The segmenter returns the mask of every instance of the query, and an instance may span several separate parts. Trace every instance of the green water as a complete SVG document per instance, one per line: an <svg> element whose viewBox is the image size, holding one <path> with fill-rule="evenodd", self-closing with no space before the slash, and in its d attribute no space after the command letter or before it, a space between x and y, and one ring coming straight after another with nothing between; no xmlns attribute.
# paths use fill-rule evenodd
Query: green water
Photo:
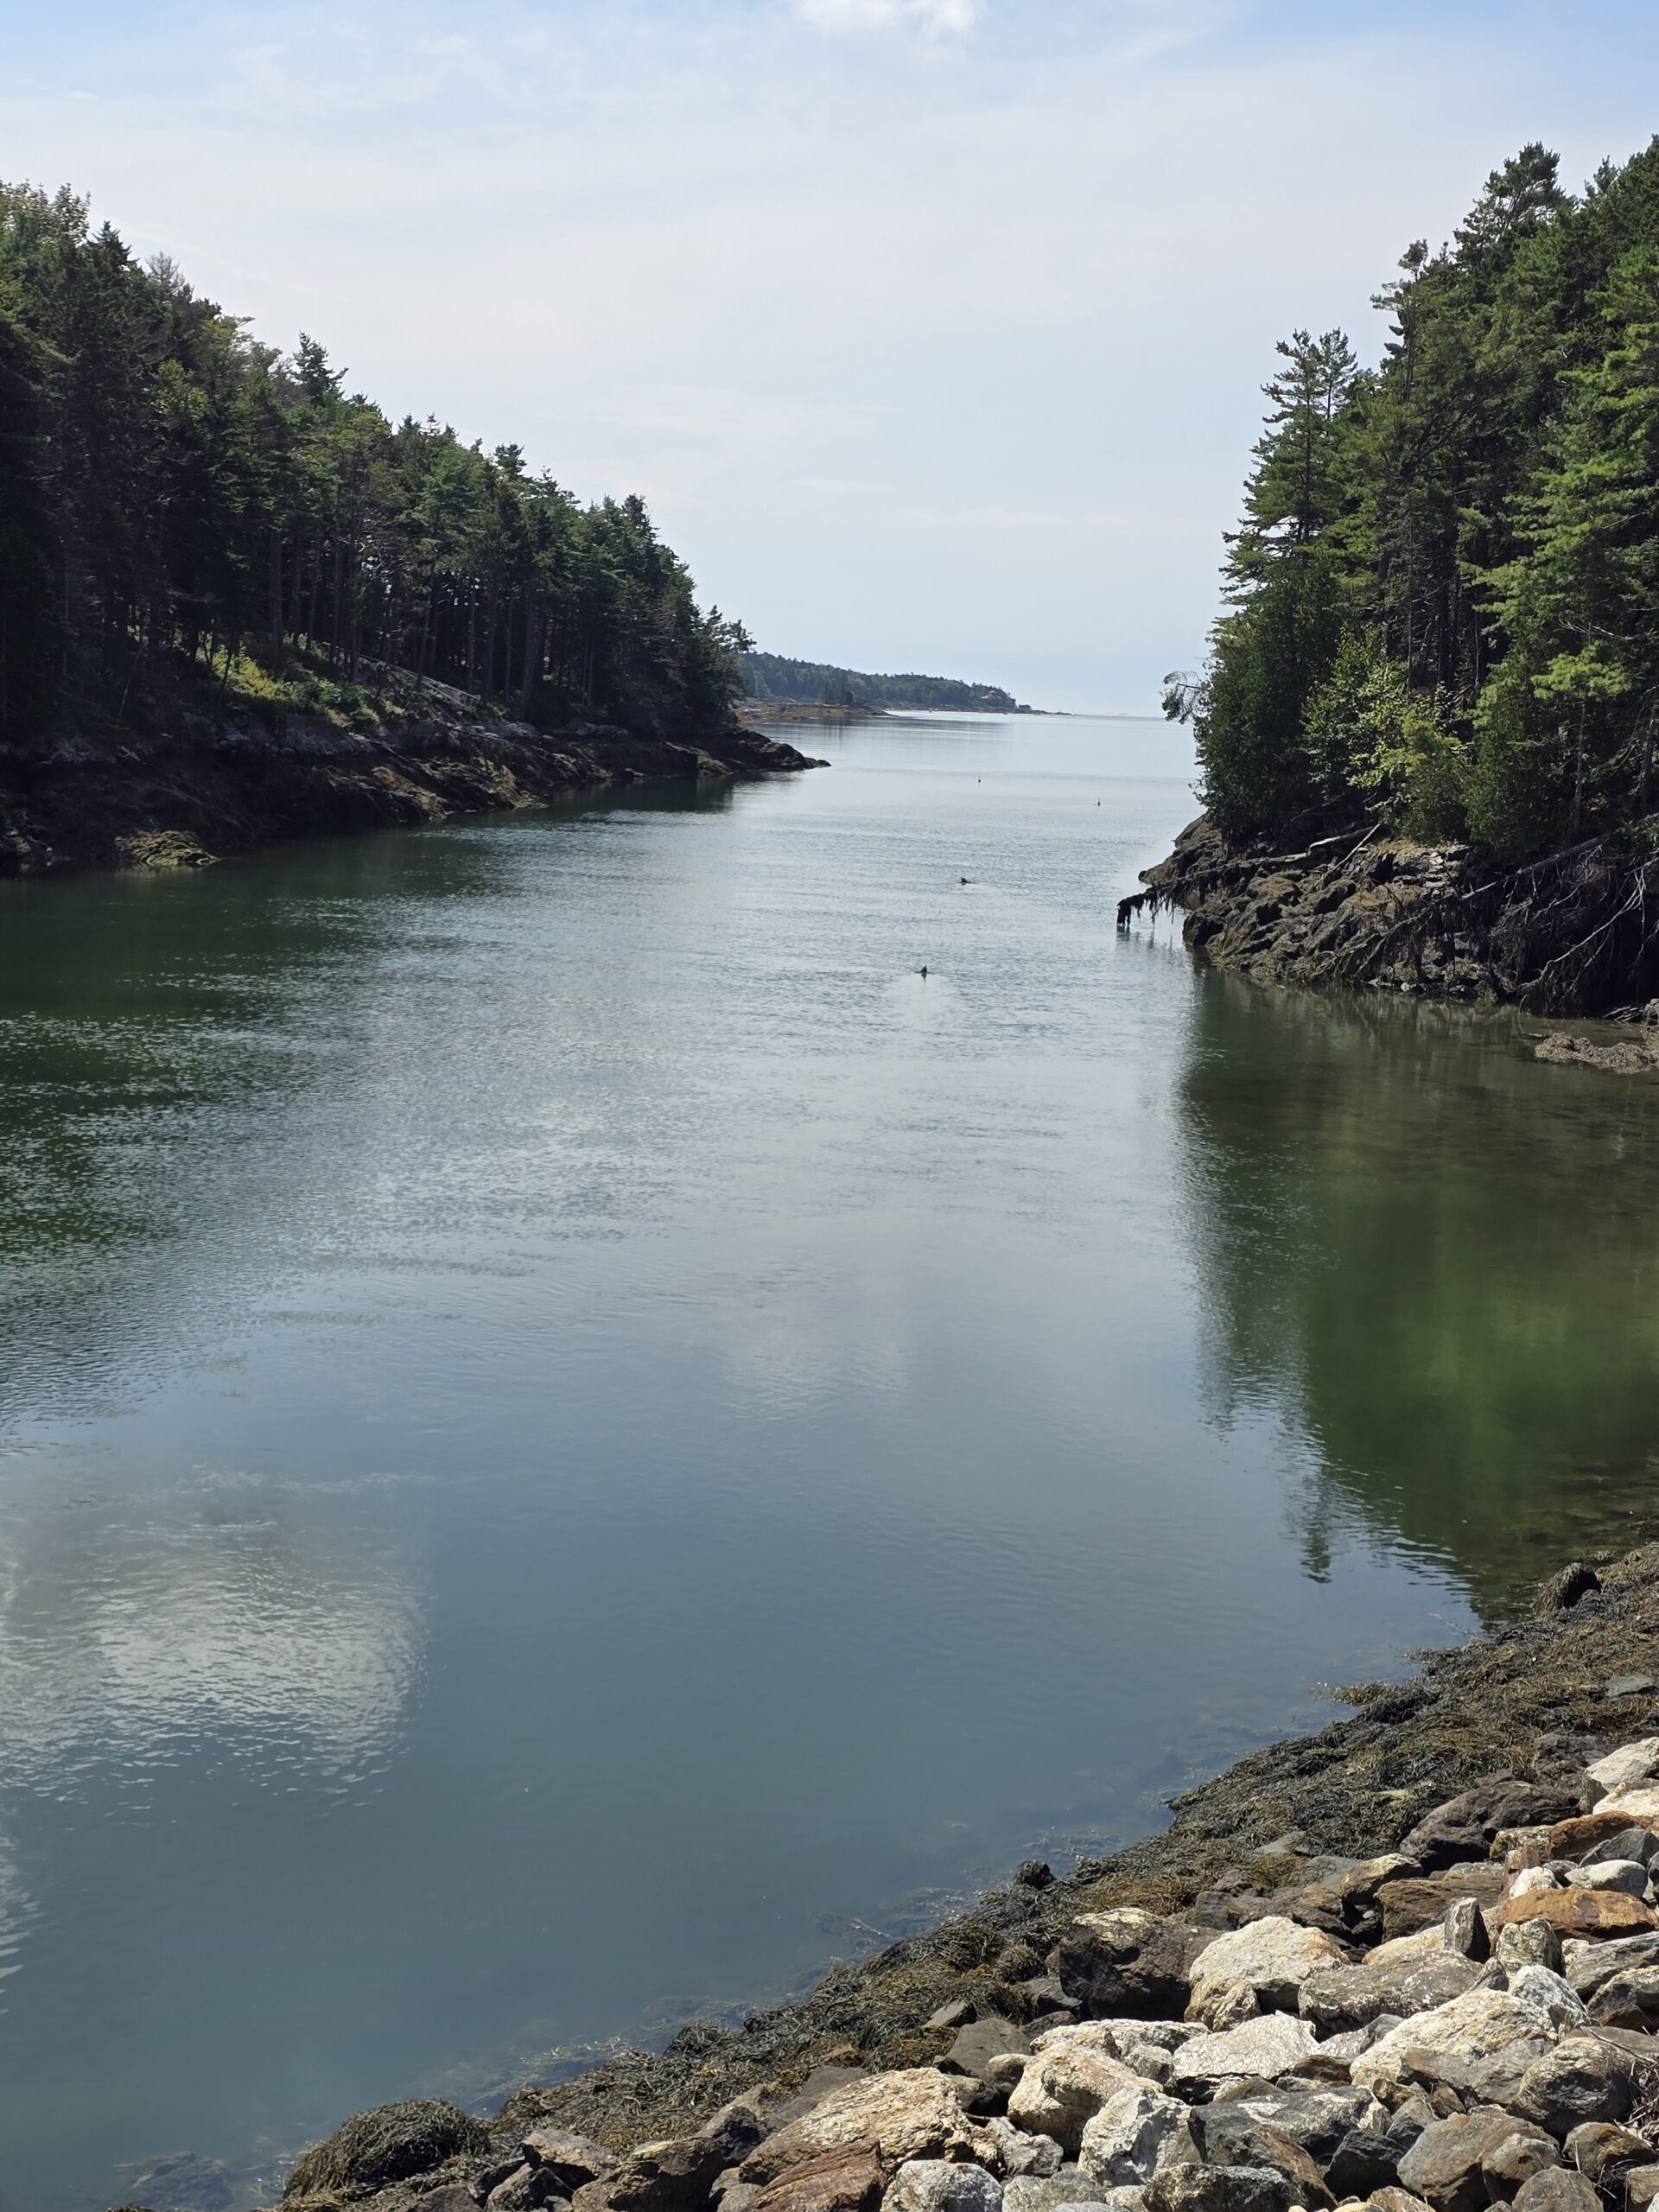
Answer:
<svg viewBox="0 0 1659 2212"><path fill-rule="evenodd" d="M163 2153L221 2162L194 2201L256 2202L296 2146L366 2102L433 2088L481 2101L601 2040L730 2012L926 1917L1034 1849L1057 1858L1156 1824L1163 1796L1264 1738L1333 1711L1319 1686L1402 1669L1407 1649L1459 1637L1568 1551L1643 1532L1654 1491L1659 1158L1649 1086L1533 1064L1510 1020L1268 994L1194 972L1167 927L1118 937L1114 902L1192 810L1151 730L1082 723L887 724L823 734L830 770L788 781L308 845L192 875L0 887L0 2205L40 2212L117 2202Z"/></svg>
<svg viewBox="0 0 1659 2212"><path fill-rule="evenodd" d="M1345 1522L1447 1562L1489 1614L1578 1548L1624 1543L1649 1531L1659 1402L1659 1280L1653 1089L1624 1077L1553 1084L1526 1049L1531 1023L1427 1005L1323 1001L1211 976L1199 991L1201 1049L1181 1085L1210 1328L1211 1389L1223 1419L1251 1404L1281 1407L1319 1457L1319 1495L1303 1537L1311 1566Z"/></svg>

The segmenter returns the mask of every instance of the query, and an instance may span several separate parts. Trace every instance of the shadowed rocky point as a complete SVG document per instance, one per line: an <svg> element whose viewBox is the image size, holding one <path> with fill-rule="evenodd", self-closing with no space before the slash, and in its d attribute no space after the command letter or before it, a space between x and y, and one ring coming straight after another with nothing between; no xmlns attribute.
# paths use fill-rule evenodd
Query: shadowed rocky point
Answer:
<svg viewBox="0 0 1659 2212"><path fill-rule="evenodd" d="M44 755L0 751L0 874L37 874L87 867L188 868L277 839L426 822L549 803L587 791L665 779L702 781L792 771L823 764L737 722L690 732L639 733L595 724L549 732L493 715L452 688L387 674L381 719L372 729L346 728L319 715L289 715L275 722L250 716L216 728L197 715L175 736L117 747L64 741Z"/></svg>
<svg viewBox="0 0 1659 2212"><path fill-rule="evenodd" d="M1145 909L1179 908L1187 944L1217 965L1268 981L1323 988L1372 988L1462 1001L1510 1002L1544 1014L1595 1014L1643 1005L1659 988L1659 956L1647 926L1649 861L1625 855L1610 841L1592 841L1516 866L1463 845L1428 846L1362 824L1304 839L1228 840L1207 815L1184 830L1169 857L1141 875L1147 889L1119 902L1121 925Z"/></svg>

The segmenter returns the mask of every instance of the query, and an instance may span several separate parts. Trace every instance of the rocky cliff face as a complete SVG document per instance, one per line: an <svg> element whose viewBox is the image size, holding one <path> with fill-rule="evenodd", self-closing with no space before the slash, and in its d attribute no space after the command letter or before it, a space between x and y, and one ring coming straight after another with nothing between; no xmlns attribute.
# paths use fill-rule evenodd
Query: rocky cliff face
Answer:
<svg viewBox="0 0 1659 2212"><path fill-rule="evenodd" d="M45 757L0 753L0 874L40 874L78 868L194 866L274 840L531 805L587 791L663 778L703 779L766 774L819 765L792 747L735 725L691 741L638 736L602 726L544 734L524 724L480 717L435 695L429 714L366 732L348 731L320 717L290 716L279 731L255 721L231 721L221 733L123 747L63 743Z"/></svg>
<svg viewBox="0 0 1659 2212"><path fill-rule="evenodd" d="M1206 816L1184 830L1169 858L1141 875L1147 890L1120 903L1121 925L1148 908L1179 908L1188 944L1217 963L1263 980L1318 987L1381 988L1461 1000L1505 1002L1549 1014L1598 1014L1638 1007L1659 992L1659 877L1648 880L1656 864L1618 853L1599 841L1514 868L1459 846L1428 848L1370 827L1344 830L1290 849L1265 843L1230 844Z"/></svg>

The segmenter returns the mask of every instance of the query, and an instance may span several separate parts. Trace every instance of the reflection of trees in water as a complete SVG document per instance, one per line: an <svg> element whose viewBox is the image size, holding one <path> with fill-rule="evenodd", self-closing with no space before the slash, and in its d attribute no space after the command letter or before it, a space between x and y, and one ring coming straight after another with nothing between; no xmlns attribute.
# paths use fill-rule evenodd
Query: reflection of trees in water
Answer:
<svg viewBox="0 0 1659 2212"><path fill-rule="evenodd" d="M1444 1007L1274 994L1213 974L1202 978L1179 1108L1188 1146L1187 1205L1210 1336L1206 1384L1218 1418L1277 1417L1312 1449L1319 1471L1294 1508L1311 1573L1322 1573L1340 1533L1357 1527L1454 1563L1488 1610L1573 1548L1630 1537L1653 1497L1659 1376L1659 1102L1647 1085L1601 1077L1574 1083L1524 1057L1504 1024Z"/></svg>
<svg viewBox="0 0 1659 2212"><path fill-rule="evenodd" d="M173 1360L201 1318L222 1320L227 1282L245 1274L246 1239L330 1204L327 1189L297 1187L284 1126L296 1103L342 1095L365 1081L366 1039L395 1023L398 988L419 958L442 959L467 910L520 889L524 870L546 869L550 848L497 833L510 822L453 823L438 833L385 830L274 849L200 876L132 874L0 888L8 962L0 990L0 1414L99 1407L112 1378L135 1358L149 1369ZM591 795L537 813L543 830L590 835L600 815L715 812L733 804L732 787L684 785Z"/></svg>

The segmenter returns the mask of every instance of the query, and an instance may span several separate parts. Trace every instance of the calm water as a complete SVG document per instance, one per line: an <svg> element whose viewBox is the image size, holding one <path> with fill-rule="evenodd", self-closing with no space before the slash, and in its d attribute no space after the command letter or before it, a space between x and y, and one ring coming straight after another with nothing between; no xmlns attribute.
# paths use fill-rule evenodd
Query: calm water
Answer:
<svg viewBox="0 0 1659 2212"><path fill-rule="evenodd" d="M1319 1686L1401 1669L1406 1647L1453 1638L1568 1546L1629 1531L1649 1508L1659 1368L1659 1147L1650 1087L1532 1065L1508 1021L1263 994L1197 975L1166 933L1116 935L1113 901L1192 810L1184 785L1124 775L1158 754L1148 732L1077 722L888 726L824 734L829 772L746 790L322 843L185 877L3 887L0 936L0 2201L12 2212L106 2204L151 2156L189 2150L254 2173L362 2104L426 2088L483 2098L574 2045L772 1993L1018 1859L1141 1832L1185 1777L1332 1710Z"/></svg>

